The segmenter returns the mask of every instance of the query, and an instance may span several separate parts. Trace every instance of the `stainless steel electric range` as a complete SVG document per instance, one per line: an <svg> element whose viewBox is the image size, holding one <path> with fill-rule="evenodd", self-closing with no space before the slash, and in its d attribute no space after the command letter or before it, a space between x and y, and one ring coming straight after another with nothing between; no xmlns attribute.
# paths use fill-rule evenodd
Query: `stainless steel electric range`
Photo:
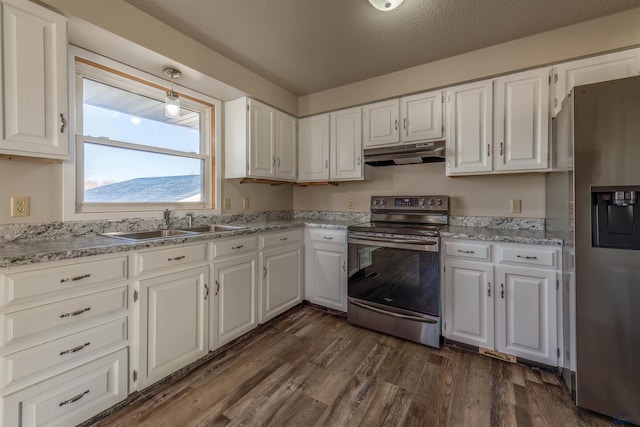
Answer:
<svg viewBox="0 0 640 427"><path fill-rule="evenodd" d="M348 227L349 266L347 319L350 323L434 347L440 347L440 302L439 231L448 224L449 212L449 200L447 196L373 196L371 200L371 222Z"/></svg>

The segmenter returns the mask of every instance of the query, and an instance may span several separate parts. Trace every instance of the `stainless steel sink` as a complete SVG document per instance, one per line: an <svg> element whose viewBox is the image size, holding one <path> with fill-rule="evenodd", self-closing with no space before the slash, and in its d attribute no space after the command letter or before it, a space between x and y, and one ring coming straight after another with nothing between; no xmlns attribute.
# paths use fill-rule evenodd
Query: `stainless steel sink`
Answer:
<svg viewBox="0 0 640 427"><path fill-rule="evenodd" d="M197 233L209 233L218 232L231 231L243 229L248 227L239 226L225 225L204 225L206 226L201 226L186 228L182 228L179 230Z"/></svg>
<svg viewBox="0 0 640 427"><path fill-rule="evenodd" d="M152 230L129 232L115 232L103 233L102 235L126 240L139 241L144 240L159 239L175 237L184 237L197 234L197 232L187 231L188 230L167 229L163 230Z"/></svg>

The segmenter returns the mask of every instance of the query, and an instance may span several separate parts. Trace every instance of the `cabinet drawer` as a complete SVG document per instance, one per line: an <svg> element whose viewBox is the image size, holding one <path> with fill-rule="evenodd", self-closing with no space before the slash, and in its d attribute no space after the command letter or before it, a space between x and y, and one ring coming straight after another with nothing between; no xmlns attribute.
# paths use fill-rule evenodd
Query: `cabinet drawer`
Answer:
<svg viewBox="0 0 640 427"><path fill-rule="evenodd" d="M298 241L302 241L303 237L303 229L299 229L295 230L266 234L260 236L260 245L261 249L265 249L271 247L276 246L280 244L290 243Z"/></svg>
<svg viewBox="0 0 640 427"><path fill-rule="evenodd" d="M557 256L558 250L555 248L548 248L536 246L532 247L528 246L507 246L499 245L497 252L497 263L504 263L539 266L541 267L558 268Z"/></svg>
<svg viewBox="0 0 640 427"><path fill-rule="evenodd" d="M181 245L165 249L154 250L146 252L139 252L135 254L136 262L136 273L137 275L163 269L192 263L203 262L207 260L206 249L207 245L205 243L196 245Z"/></svg>
<svg viewBox="0 0 640 427"><path fill-rule="evenodd" d="M449 257L464 258L478 260L490 261L491 253L491 244L482 242L454 241L444 241L445 252L445 256Z"/></svg>
<svg viewBox="0 0 640 427"><path fill-rule="evenodd" d="M27 427L47 425L66 426L76 425L125 399L128 391L128 377L127 349L122 349L28 388L3 398L3 425Z"/></svg>
<svg viewBox="0 0 640 427"><path fill-rule="evenodd" d="M343 244L347 242L347 232L344 230L322 229L316 228L307 230L312 241L328 243L343 243Z"/></svg>
<svg viewBox="0 0 640 427"><path fill-rule="evenodd" d="M104 291L55 303L18 311L2 315L0 319L2 327L2 344L6 345L23 338L55 328L76 325L109 313L126 310L127 306L128 286Z"/></svg>
<svg viewBox="0 0 640 427"><path fill-rule="evenodd" d="M230 240L214 241L212 244L213 259L220 257L240 253L244 253L252 251L257 251L257 236L251 236L251 237L228 239Z"/></svg>
<svg viewBox="0 0 640 427"><path fill-rule="evenodd" d="M105 347L120 343L125 345L127 338L127 318L122 318L117 320L40 345L4 357L2 365L2 386L5 387L30 375L53 367L57 365L69 363Z"/></svg>
<svg viewBox="0 0 640 427"><path fill-rule="evenodd" d="M44 268L11 274L6 275L3 285L2 300L3 305L14 304L30 298L39 298L53 293L92 285L127 280L127 257L121 257L112 259L88 261L65 266Z"/></svg>

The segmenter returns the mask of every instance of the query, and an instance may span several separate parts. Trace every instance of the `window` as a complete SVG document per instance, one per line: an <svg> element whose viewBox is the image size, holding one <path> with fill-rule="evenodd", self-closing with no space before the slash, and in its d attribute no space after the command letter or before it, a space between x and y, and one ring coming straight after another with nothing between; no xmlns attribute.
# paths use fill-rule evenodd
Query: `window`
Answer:
<svg viewBox="0 0 640 427"><path fill-rule="evenodd" d="M75 206L78 213L157 210L161 208L182 209L211 209L215 207L214 186L215 170L212 124L215 119L215 105L194 93L176 88L181 97L181 109L179 118L166 118L164 112L164 97L168 88L161 85L163 81L134 70L135 76L76 56L75 61L76 133Z"/></svg>

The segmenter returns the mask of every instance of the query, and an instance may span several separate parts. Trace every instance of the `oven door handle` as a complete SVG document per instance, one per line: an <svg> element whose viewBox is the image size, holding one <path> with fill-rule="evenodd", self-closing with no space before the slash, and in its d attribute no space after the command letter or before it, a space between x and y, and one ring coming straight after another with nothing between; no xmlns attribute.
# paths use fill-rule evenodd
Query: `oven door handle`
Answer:
<svg viewBox="0 0 640 427"><path fill-rule="evenodd" d="M356 240L361 240L374 242L389 243L414 244L413 245L436 245L439 243L436 241L430 241L410 239L395 239L380 237L370 238L372 237L356 236L352 236L349 238Z"/></svg>
<svg viewBox="0 0 640 427"><path fill-rule="evenodd" d="M349 303L368 310L398 318L407 319L420 322L434 324L438 323L436 320L414 316L395 313L387 311L359 302L353 300L353 299L349 298Z"/></svg>

